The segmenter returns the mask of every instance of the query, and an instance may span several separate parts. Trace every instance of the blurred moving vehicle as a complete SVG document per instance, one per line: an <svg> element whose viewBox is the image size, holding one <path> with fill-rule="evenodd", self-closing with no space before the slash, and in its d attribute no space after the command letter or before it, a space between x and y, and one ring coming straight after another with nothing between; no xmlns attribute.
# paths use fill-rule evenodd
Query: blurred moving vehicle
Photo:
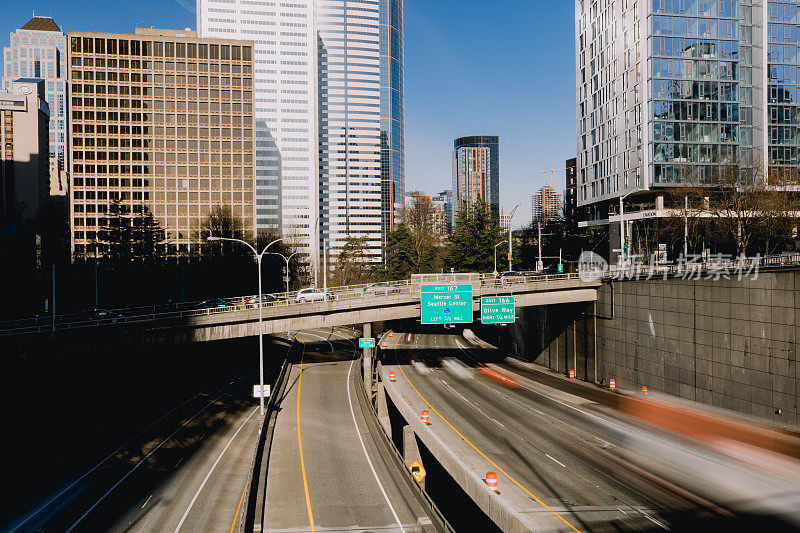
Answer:
<svg viewBox="0 0 800 533"><path fill-rule="evenodd" d="M285 298L280 298L275 296L271 294L262 294L261 299L262 303L269 303L281 301L285 300ZM254 306L258 304L259 297L256 295L249 297L245 302L246 304Z"/></svg>
<svg viewBox="0 0 800 533"><path fill-rule="evenodd" d="M196 307L198 309L219 309L228 307L232 305L226 300L222 298L215 298L206 300L199 303Z"/></svg>
<svg viewBox="0 0 800 533"><path fill-rule="evenodd" d="M388 283L384 282L378 282L367 285L363 290L362 296L366 296L385 295L394 292L399 292L399 288L393 286Z"/></svg>
<svg viewBox="0 0 800 533"><path fill-rule="evenodd" d="M335 299L335 295L330 292L325 292L316 288L308 288L298 291L294 301L299 302L324 301L331 301Z"/></svg>

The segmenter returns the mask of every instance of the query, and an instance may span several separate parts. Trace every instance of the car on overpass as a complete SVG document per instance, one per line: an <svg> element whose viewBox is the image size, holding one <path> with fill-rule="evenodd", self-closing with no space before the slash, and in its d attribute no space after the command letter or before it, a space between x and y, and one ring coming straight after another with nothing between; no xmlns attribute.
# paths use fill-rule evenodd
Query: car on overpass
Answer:
<svg viewBox="0 0 800 533"><path fill-rule="evenodd" d="M96 308L94 309L88 310L81 312L77 315L78 320L85 320L98 321L107 320L114 323L123 317L120 313L103 309Z"/></svg>
<svg viewBox="0 0 800 533"><path fill-rule="evenodd" d="M196 307L198 309L221 309L234 305L227 300L223 298L214 298L212 299L206 300L199 303Z"/></svg>
<svg viewBox="0 0 800 533"><path fill-rule="evenodd" d="M365 297L369 296L384 295L395 292L399 292L400 289L385 282L375 282L377 283L372 283L363 288L362 296Z"/></svg>
<svg viewBox="0 0 800 533"><path fill-rule="evenodd" d="M322 290L315 288L306 288L298 291L294 301L301 303L303 302L322 301L330 301L335 300L335 295L331 292Z"/></svg>
<svg viewBox="0 0 800 533"><path fill-rule="evenodd" d="M285 300L285 298L280 298L274 295L270 294L263 294L260 300L264 303L272 303ZM254 295L246 299L245 303L252 306L256 306L258 302L258 296Z"/></svg>

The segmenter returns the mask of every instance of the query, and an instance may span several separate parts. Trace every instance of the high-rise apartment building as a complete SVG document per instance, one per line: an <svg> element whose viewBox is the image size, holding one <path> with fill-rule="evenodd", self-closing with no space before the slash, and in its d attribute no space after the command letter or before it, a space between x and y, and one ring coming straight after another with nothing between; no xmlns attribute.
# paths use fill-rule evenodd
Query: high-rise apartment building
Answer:
<svg viewBox="0 0 800 533"><path fill-rule="evenodd" d="M603 0L576 0L577 205L589 207L589 224L611 224L611 248L619 248L619 199L629 194L624 211L626 220L663 217L665 189L685 183L711 185L718 166L733 161L763 165L763 176L772 181L779 177L797 183L800 142L798 99L799 57L797 53L797 25L800 20L800 0L617 1Z"/></svg>
<svg viewBox="0 0 800 533"><path fill-rule="evenodd" d="M402 0L298 0L291 3L198 0L198 25L201 36L254 39L255 45L255 78L257 135L259 144L257 155L259 228L276 230L313 256L325 240L334 257L349 237L368 237L366 255L377 262L382 256L382 247L402 205L404 188L403 133L403 83Z"/></svg>
<svg viewBox="0 0 800 533"><path fill-rule="evenodd" d="M446 224L446 230L449 235L452 231L453 209L453 195L452 190L443 190L431 199L435 202L440 202L443 206Z"/></svg>
<svg viewBox="0 0 800 533"><path fill-rule="evenodd" d="M134 216L149 209L165 229L168 246L178 252L188 252L197 241L203 220L214 206L229 207L233 215L240 220L247 235L253 236L255 225L254 195L253 42L235 40L199 39L193 31L137 29L134 35L90 32L69 32L70 49L71 165L70 213L73 254L93 253L112 204L119 200L122 212Z"/></svg>
<svg viewBox="0 0 800 533"><path fill-rule="evenodd" d="M453 225L458 213L463 207L469 211L479 200L484 202L495 216L499 217L500 212L499 197L499 138L495 136L471 136L455 139L454 144L454 149L452 157L453 206Z"/></svg>
<svg viewBox="0 0 800 533"><path fill-rule="evenodd" d="M52 18L35 16L15 32L10 34L10 46L4 47L4 74L2 80L2 89L9 91L14 80L20 78L40 78L45 80L45 89L44 100L48 102L50 113L49 137L50 155L57 157L66 168L69 162L67 146L68 128L67 122L68 112L66 95L67 89L67 38Z"/></svg>
<svg viewBox="0 0 800 533"><path fill-rule="evenodd" d="M8 217L12 220L35 221L39 215L40 207L44 205L49 195L49 177L50 173L49 154L49 108L45 99L45 81L37 78L22 78L12 81L7 90L0 91L0 217Z"/></svg>
<svg viewBox="0 0 800 533"><path fill-rule="evenodd" d="M499 219L499 226L502 228L507 230L511 225L512 217L510 212L506 211L501 211Z"/></svg>
<svg viewBox="0 0 800 533"><path fill-rule="evenodd" d="M546 223L546 222L556 220L560 218L561 202L561 196L553 186L548 185L544 185L536 191L532 198L532 218L533 222Z"/></svg>

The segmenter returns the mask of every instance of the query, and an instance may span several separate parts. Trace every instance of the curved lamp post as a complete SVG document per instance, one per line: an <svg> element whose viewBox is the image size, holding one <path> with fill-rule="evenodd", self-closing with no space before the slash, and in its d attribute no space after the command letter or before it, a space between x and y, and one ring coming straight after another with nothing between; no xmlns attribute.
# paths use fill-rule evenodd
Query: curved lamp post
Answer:
<svg viewBox="0 0 800 533"><path fill-rule="evenodd" d="M253 245L241 239L209 236L207 241L228 241L240 243L245 245L253 252L256 257L258 268L258 292L259 314L259 352L260 378L261 394L259 399L260 415L264 417L264 370L263 347L263 313L262 290L262 276L261 267L262 259L269 247L277 242L283 240L282 237L271 242L259 253Z"/></svg>

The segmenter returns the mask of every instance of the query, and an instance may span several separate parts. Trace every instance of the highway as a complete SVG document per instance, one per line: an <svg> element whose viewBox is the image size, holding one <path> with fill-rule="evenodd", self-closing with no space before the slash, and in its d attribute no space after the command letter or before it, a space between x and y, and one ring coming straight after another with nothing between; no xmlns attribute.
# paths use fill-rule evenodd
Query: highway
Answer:
<svg viewBox="0 0 800 533"><path fill-rule="evenodd" d="M255 374L248 373L210 390L201 392L168 410L163 415L85 471L76 473L71 479L2 529L9 532L39 530L60 531L230 531L235 524L250 469L259 423L258 406L251 396ZM277 373L274 368L269 370L271 376Z"/></svg>
<svg viewBox="0 0 800 533"><path fill-rule="evenodd" d="M513 377L508 366L503 370L516 384L490 379L475 371L479 362L497 360L497 354L474 346L459 335L412 334L395 333L391 340L398 351L385 352L383 372L396 371L397 383L386 383L386 387L398 386L401 393L430 407L431 429L444 442L460 448L454 450L467 464L497 472L500 492L519 513L527 527L543 531L605 531L680 530L691 528L695 520L730 516L700 498L632 465L614 452L616 447L604 438L605 431L588 416L592 402L526 379ZM457 438L446 440L451 433L457 433Z"/></svg>
<svg viewBox="0 0 800 533"><path fill-rule="evenodd" d="M358 531L433 531L430 518L405 484L399 481L401 474L387 458L385 450L368 424L369 407L359 400L360 370L354 344L348 340L313 331L297 333L297 338L304 346L303 353L293 366L285 395L281 400L269 460L263 530L271 532Z"/></svg>

